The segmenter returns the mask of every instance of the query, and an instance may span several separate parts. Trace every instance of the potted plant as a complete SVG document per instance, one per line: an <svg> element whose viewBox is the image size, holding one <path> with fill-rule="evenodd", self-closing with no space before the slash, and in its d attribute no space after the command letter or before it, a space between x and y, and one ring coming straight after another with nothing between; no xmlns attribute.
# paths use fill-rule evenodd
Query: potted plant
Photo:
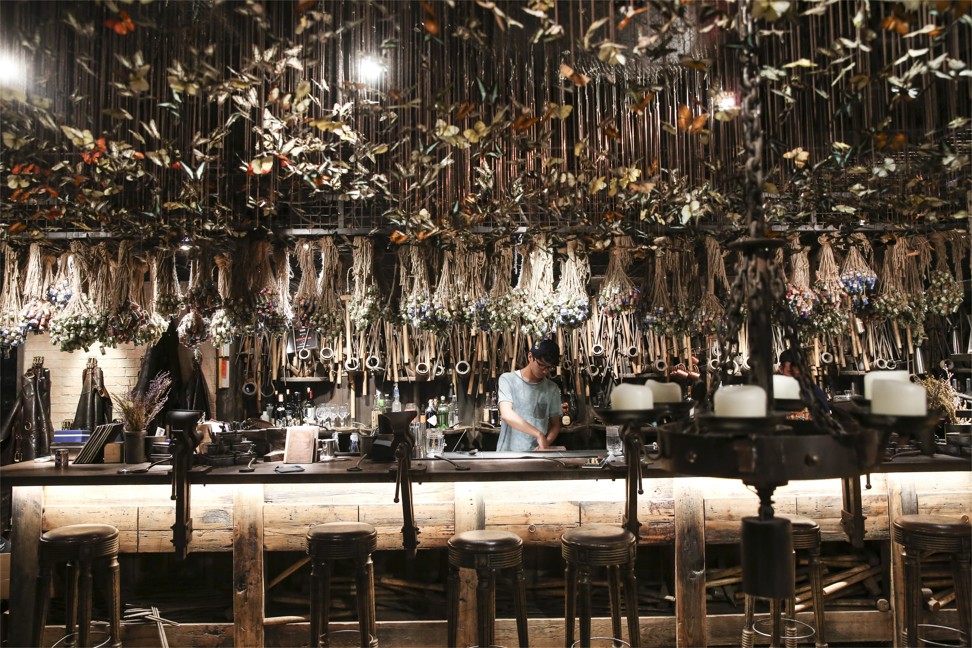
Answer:
<svg viewBox="0 0 972 648"><path fill-rule="evenodd" d="M131 464L145 462L145 447L146 427L161 411L168 399L172 380L169 372L162 372L149 382L148 389L141 393L134 387L116 400L123 426L125 457L125 462Z"/></svg>

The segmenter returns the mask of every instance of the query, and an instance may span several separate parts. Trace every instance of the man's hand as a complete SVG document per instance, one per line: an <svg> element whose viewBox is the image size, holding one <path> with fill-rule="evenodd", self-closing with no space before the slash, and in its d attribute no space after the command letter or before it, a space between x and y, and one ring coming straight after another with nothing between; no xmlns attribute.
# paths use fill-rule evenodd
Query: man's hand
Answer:
<svg viewBox="0 0 972 648"><path fill-rule="evenodd" d="M534 450L542 450L547 449L551 446L547 438L547 437L541 434L537 437L538 447Z"/></svg>

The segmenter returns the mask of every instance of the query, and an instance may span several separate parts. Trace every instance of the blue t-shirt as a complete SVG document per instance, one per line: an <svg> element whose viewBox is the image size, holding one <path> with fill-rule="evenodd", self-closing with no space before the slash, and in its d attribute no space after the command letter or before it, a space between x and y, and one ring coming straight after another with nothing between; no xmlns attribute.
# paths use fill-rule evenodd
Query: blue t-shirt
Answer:
<svg viewBox="0 0 972 648"><path fill-rule="evenodd" d="M512 403L513 410L529 423L546 435L548 430L550 418L562 414L561 393L557 384L546 378L537 383L528 383L518 371L501 374L498 383L498 402L506 401ZM537 447L537 440L533 437L513 428L503 420L497 444L496 451L531 451Z"/></svg>

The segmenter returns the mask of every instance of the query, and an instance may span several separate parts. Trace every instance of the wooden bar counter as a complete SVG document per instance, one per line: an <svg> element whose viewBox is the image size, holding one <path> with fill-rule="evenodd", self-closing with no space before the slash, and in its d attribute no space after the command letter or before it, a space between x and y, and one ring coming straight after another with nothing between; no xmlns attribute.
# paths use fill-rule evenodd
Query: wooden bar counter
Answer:
<svg viewBox="0 0 972 648"><path fill-rule="evenodd" d="M276 624L264 616L265 579L263 561L264 551L303 551L307 527L329 521L367 521L379 530L379 549L401 549L402 508L395 501L395 464L362 461L360 472L349 472L350 458L332 462L303 465L303 472L276 473L277 463L255 465L255 472L242 473L239 466L192 474L192 552L233 552L234 623L188 624L168 628L170 644L201 646L307 646L307 623ZM476 457L447 454L468 471L442 460L413 460L414 505L420 550L443 547L454 533L477 528L507 529L520 535L528 546L556 546L565 529L585 523L621 523L624 504L624 467L580 468L588 460L578 456L495 458L482 452ZM96 521L119 528L122 553L173 552L171 525L175 520L168 466L158 466L143 474L119 474L120 465L74 465L60 469L49 463L4 466L0 480L13 489L13 542L9 645L24 645L32 610L38 539L43 531L62 525ZM706 545L738 543L740 518L756 514L757 497L738 481L677 476L650 464L643 468L644 494L639 498L640 542L646 545L675 545L677 617L642 616L642 637L644 646L738 645L742 614L706 615L705 588L698 583L704 572ZM972 475L968 458L906 457L882 465L863 494L866 540L889 540L891 520L897 515L919 512L959 517L972 511ZM842 500L839 480L793 482L776 491L776 511L810 516L820 524L824 541L845 541L840 525ZM833 646L852 641L892 642L893 613L876 611L828 612L828 638ZM378 622L383 646L445 646L445 618L438 622ZM532 646L563 646L563 619L530 619ZM154 627L140 625L123 627L126 646L154 645ZM514 622L503 618L497 625L497 642L516 645ZM594 631L608 630L605 619L596 619ZM955 612L945 611L940 618L947 623ZM464 646L475 642L473 637L459 637Z"/></svg>

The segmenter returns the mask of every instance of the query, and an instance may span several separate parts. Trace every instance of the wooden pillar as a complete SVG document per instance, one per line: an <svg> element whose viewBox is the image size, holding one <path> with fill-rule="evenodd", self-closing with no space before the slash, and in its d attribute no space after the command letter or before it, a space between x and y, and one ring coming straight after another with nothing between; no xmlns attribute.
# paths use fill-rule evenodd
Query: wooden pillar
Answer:
<svg viewBox="0 0 972 648"><path fill-rule="evenodd" d="M893 523L902 515L918 514L918 502L913 478L910 474L890 473L886 476L888 492L889 526L889 538L891 561L891 587L893 618L893 648L903 648L902 637L906 605L906 589L904 585L904 562L900 548L896 546L893 540Z"/></svg>
<svg viewBox="0 0 972 648"><path fill-rule="evenodd" d="M475 482L471 483L459 482L454 483L455 533L485 528L485 506L482 483ZM476 575L474 570L460 570L460 591L457 646L477 645L476 627Z"/></svg>
<svg viewBox="0 0 972 648"><path fill-rule="evenodd" d="M262 485L237 485L234 497L233 519L234 523L233 550L233 577L234 645L240 648L264 645L264 599L265 595L264 580L264 527L263 512L264 494Z"/></svg>
<svg viewBox="0 0 972 648"><path fill-rule="evenodd" d="M698 647L707 645L707 624L705 592L705 566L704 499L701 485L697 479L674 479L675 551L676 644L680 647Z"/></svg>
<svg viewBox="0 0 972 648"><path fill-rule="evenodd" d="M28 646L31 642L31 628L34 618L34 603L39 555L39 542L42 531L44 496L43 486L12 488L12 541L10 597L10 625L9 646Z"/></svg>

